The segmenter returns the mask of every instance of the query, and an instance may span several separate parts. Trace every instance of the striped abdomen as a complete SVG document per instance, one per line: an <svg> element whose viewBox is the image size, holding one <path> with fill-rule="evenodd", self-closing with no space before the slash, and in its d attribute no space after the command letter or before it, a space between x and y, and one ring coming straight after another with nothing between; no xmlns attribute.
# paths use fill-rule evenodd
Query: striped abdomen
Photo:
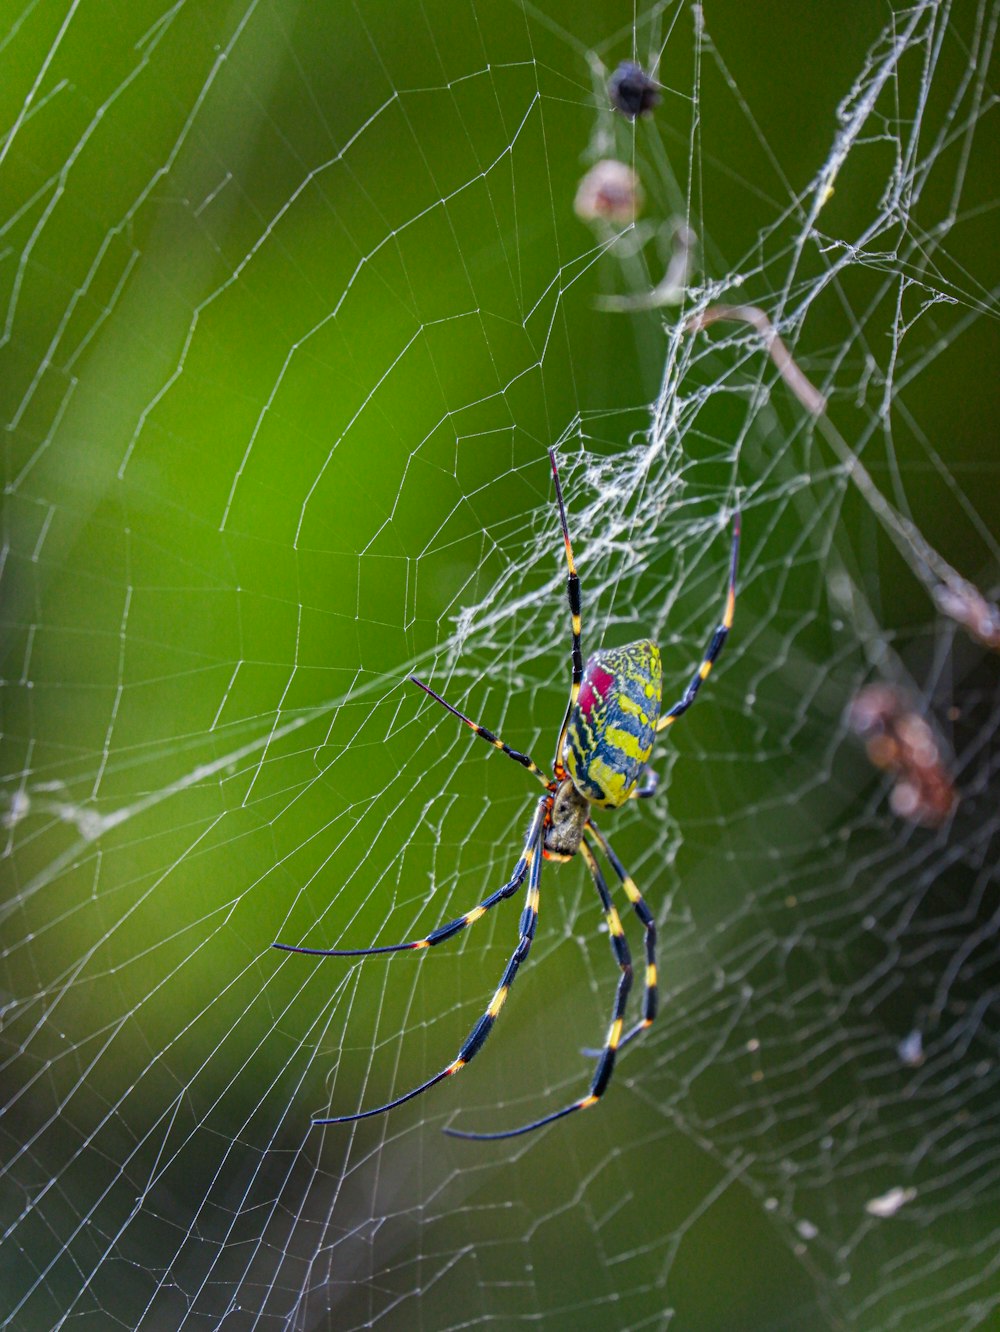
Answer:
<svg viewBox="0 0 1000 1332"><path fill-rule="evenodd" d="M647 639L623 647L594 653L586 663L578 699L569 720L564 753L565 766L576 789L597 806L618 807L629 798L652 751L661 704L662 675L659 648Z"/></svg>

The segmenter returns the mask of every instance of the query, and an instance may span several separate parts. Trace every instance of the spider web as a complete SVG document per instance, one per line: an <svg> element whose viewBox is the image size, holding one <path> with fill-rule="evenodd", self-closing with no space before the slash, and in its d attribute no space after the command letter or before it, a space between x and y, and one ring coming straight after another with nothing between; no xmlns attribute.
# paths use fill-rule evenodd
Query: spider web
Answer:
<svg viewBox="0 0 1000 1332"><path fill-rule="evenodd" d="M976 1328L1000 1317L997 658L933 607L927 551L996 598L996 380L995 3L828 7L641 5L475 5L462 0L399 6L145 3L108 8L34 0L10 12L0 44L5 497L2 541L4 761L2 1326L146 1329L380 1327ZM478 902L511 872L537 786L411 686L412 672L547 766L570 680L565 567L545 448L556 444L584 591L584 652L651 634L664 650L667 701L679 695L721 612L731 513L743 509L744 545L734 634L697 705L656 749L660 796L600 820L658 917L663 1005L656 1026L626 1052L600 1108L515 1142L456 1143L438 1130L511 1128L585 1094L617 975L583 865L545 866L538 937L496 1031L472 1068L388 1116L319 1130L310 1116L353 1112L395 1097L447 1065L488 1001L516 938L516 903L430 953L358 961L277 954L271 941L354 948L418 937ZM873 679L904 690L936 735L960 803L937 829L900 820L844 713ZM582 172L609 155L634 164L647 198L637 226L588 228L571 210ZM823 417L795 397L752 326L688 321L718 301L761 308L828 405ZM607 73L634 56L664 85L656 115L632 125L606 106ZM653 302L682 223L699 238L673 303Z"/></svg>

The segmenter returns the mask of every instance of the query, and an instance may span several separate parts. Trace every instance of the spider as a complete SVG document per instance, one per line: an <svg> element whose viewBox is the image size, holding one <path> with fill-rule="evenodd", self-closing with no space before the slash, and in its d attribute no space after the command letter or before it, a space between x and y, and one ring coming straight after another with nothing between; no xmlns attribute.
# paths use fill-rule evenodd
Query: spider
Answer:
<svg viewBox="0 0 1000 1332"><path fill-rule="evenodd" d="M540 780L546 791L535 807L520 856L509 879L474 908L415 941L360 949L325 949L274 943L274 948L316 956L363 957L433 947L453 937L528 884L517 943L489 1005L473 1027L454 1060L428 1080L386 1104L352 1114L313 1119L314 1124L346 1123L382 1114L418 1096L466 1066L484 1045L503 1007L521 965L527 959L536 930L542 860L569 861L579 852L591 875L605 915L613 953L620 970L610 1027L586 1096L515 1129L489 1133L444 1129L451 1136L476 1140L504 1139L526 1134L573 1113L596 1105L610 1084L617 1052L653 1023L657 1009L656 928L654 918L635 883L591 817L591 807L615 809L630 799L653 796L658 781L647 765L656 736L688 710L721 651L733 621L741 517L735 513L727 593L722 621L713 633L701 663L678 702L661 716L661 659L658 647L648 639L594 653L584 666L581 648L581 597L554 450L549 453L568 567L567 589L572 631L572 679L570 697L556 744L552 780L525 754L516 751L488 729L470 720L414 675L408 678L494 748L503 752ZM632 962L622 925L595 853L598 847L620 883L644 929L646 965L642 1018L623 1036L624 1015L632 981Z"/></svg>

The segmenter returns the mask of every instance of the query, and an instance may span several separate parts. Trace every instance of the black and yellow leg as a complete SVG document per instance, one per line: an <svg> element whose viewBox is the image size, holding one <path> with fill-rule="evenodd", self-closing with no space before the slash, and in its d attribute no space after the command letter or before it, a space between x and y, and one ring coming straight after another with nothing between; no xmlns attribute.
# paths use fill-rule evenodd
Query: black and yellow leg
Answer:
<svg viewBox="0 0 1000 1332"><path fill-rule="evenodd" d="M656 730L660 732L669 726L691 706L702 684L711 671L714 663L720 655L733 622L735 608L736 582L740 536L740 513L734 515L732 548L727 595L722 621L714 632L701 663L680 700L659 718Z"/></svg>
<svg viewBox="0 0 1000 1332"><path fill-rule="evenodd" d="M446 941L477 921L497 904L515 895L520 888L535 858L540 856L539 841L548 801L543 797L539 803L525 840L525 847L509 880L476 907L432 931L424 938L392 945L377 946L359 949L326 949L291 945L275 942L272 947L279 950L321 957L361 957L427 948Z"/></svg>
<svg viewBox="0 0 1000 1332"><path fill-rule="evenodd" d="M571 693L555 750L554 767L557 779L563 779L565 772L562 762L563 747L570 716L579 696L583 673L582 642L582 614L580 581L576 569L568 527L567 518L554 450L550 449L549 456L554 482L568 566L567 593L571 617L572 641L572 664Z"/></svg>
<svg viewBox="0 0 1000 1332"><path fill-rule="evenodd" d="M620 1046L626 1005L632 982L631 956L621 923L605 881L592 851L585 841L580 843L580 851L592 875L605 913L612 949L621 971L607 1037L587 1095L560 1109L515 1129L488 1133L479 1133L448 1128L443 1131L453 1137L477 1140L495 1140L516 1137L533 1131L577 1111L591 1107L599 1101L611 1080L617 1050Z"/></svg>
<svg viewBox="0 0 1000 1332"><path fill-rule="evenodd" d="M515 750L486 728L472 721L417 677L412 675L407 678L421 689L472 730L480 737L496 749L501 751L534 775L546 786L550 785L549 779L528 755Z"/></svg>
<svg viewBox="0 0 1000 1332"><path fill-rule="evenodd" d="M436 1075L399 1097L381 1106L347 1115L314 1119L313 1124L322 1125L349 1122L382 1114L399 1106L421 1094L466 1066L486 1041L507 998L511 986L521 965L528 956L537 925L541 868L543 862L540 835L530 849L530 874L525 903L520 920L518 942L504 972L500 982L485 1012L472 1029L454 1060Z"/></svg>
<svg viewBox="0 0 1000 1332"><path fill-rule="evenodd" d="M659 788L659 777L655 770L647 766L640 772L639 783L631 794L630 799L646 799L656 795Z"/></svg>
<svg viewBox="0 0 1000 1332"><path fill-rule="evenodd" d="M636 885L604 836L592 822L588 822L587 829L598 842L605 857L620 881L631 904L644 929L646 969L642 1017L621 1040L617 1048L621 1049L652 1024L658 1009L658 996L656 946L657 937L654 917Z"/></svg>

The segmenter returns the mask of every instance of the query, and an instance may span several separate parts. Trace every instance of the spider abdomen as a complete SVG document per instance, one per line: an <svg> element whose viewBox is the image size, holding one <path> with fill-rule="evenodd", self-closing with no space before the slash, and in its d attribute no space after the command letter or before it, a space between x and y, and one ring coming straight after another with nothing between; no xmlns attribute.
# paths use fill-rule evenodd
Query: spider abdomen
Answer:
<svg viewBox="0 0 1000 1332"><path fill-rule="evenodd" d="M589 802L602 807L619 807L629 798L652 752L661 705L662 673L659 649L651 640L641 640L623 647L599 651L587 660L578 698L569 718L565 747L565 766L575 787Z"/></svg>

